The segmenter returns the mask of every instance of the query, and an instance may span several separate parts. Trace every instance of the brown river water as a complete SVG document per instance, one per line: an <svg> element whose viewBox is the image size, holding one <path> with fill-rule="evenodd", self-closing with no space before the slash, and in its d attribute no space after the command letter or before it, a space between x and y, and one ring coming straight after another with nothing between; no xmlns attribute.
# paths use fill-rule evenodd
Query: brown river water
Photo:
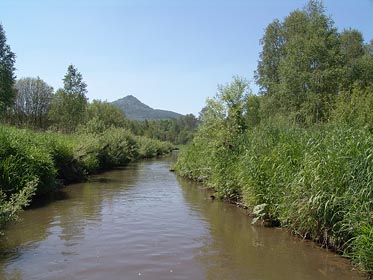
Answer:
<svg viewBox="0 0 373 280"><path fill-rule="evenodd" d="M120 279L163 279L196 279L248 280L297 279L336 279L340 280L365 279L354 270L346 259L318 247L311 242L301 240L283 230L251 225L251 220L243 210L223 202L209 200L209 193L196 184L178 177L168 170L172 157L162 159L141 161L122 169L108 172L94 176L86 183L70 185L62 189L55 201L25 211L21 216L23 221L9 226L1 240L0 279L97 279L101 280Z"/></svg>

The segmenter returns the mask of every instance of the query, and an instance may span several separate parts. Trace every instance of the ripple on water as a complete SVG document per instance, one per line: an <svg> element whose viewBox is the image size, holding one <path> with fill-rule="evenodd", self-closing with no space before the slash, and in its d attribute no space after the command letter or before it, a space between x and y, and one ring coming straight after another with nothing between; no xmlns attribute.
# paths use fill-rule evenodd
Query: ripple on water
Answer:
<svg viewBox="0 0 373 280"><path fill-rule="evenodd" d="M65 199L23 213L24 222L8 227L3 244L4 252L0 260L1 265L0 278L17 279L160 279L222 279L226 280L257 279L337 279L341 280L362 279L357 273L351 272L351 268L346 261L313 245L292 237L285 231L251 226L250 219L234 206L207 199L210 194L204 190L199 190L198 186L177 177L168 171L169 159L163 159L156 161L144 161L120 170L116 170L95 176L87 183L68 186L63 190Z"/></svg>

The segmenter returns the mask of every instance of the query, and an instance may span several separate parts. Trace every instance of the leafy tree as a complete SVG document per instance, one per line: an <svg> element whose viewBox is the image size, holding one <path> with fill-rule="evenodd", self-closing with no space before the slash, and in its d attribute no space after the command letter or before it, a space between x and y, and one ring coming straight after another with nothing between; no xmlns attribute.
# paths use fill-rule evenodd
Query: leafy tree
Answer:
<svg viewBox="0 0 373 280"><path fill-rule="evenodd" d="M260 58L255 75L256 80L260 87L260 91L262 95L272 96L277 93L280 82L280 76L279 72L280 64L284 56L284 46L283 48L285 37L284 39L282 23L276 19L272 23L268 25L265 31L265 35L263 37L260 41L261 45L263 45L263 49L260 54Z"/></svg>
<svg viewBox="0 0 373 280"><path fill-rule="evenodd" d="M15 100L14 105L10 113L11 122L19 125L23 125L32 127L37 128L41 128L45 129L47 126L47 117L51 100L53 93L53 88L46 83L38 77L36 78L22 78L16 82L15 86L17 93Z"/></svg>
<svg viewBox="0 0 373 280"><path fill-rule="evenodd" d="M6 108L10 106L13 103L15 95L15 91L13 87L15 82L15 78L16 78L14 73L15 69L14 65L15 63L15 54L11 50L10 46L6 42L6 37L5 32L2 25L0 23L0 115L4 113Z"/></svg>
<svg viewBox="0 0 373 280"><path fill-rule="evenodd" d="M82 77L81 73L73 65L69 65L67 72L63 80L64 84L64 88L57 91L52 100L49 117L56 127L58 129L68 133L74 132L78 126L80 124L84 123L86 118L87 100L86 96L87 90L87 86Z"/></svg>
<svg viewBox="0 0 373 280"><path fill-rule="evenodd" d="M364 55L364 41L361 32L354 30L348 29L350 30L345 30L341 33L340 37L341 45L341 51L343 55L344 59L345 67L345 79L343 82L343 89L350 89L355 81L359 79L360 74L359 65L360 58Z"/></svg>
<svg viewBox="0 0 373 280"><path fill-rule="evenodd" d="M373 84L373 44L372 40L371 43L364 46L364 55L359 58L353 66L353 74L352 74L354 78L353 82L358 84L359 87L363 89L368 88L372 89L371 85Z"/></svg>
<svg viewBox="0 0 373 280"><path fill-rule="evenodd" d="M340 86L343 75L343 57L340 46L339 35L331 19L325 15L324 7L320 1L311 0L303 10L296 10L286 17L282 23L275 21L269 25L261 42L263 46L257 71L256 79L263 95L268 97L264 107L268 106L267 110L287 115L298 123L307 123L327 120Z"/></svg>
<svg viewBox="0 0 373 280"><path fill-rule="evenodd" d="M69 65L68 68L66 75L65 74L63 81L64 85L64 89L68 95L75 95L80 97L86 101L87 87L86 83L83 80L82 75L77 69L74 65Z"/></svg>
<svg viewBox="0 0 373 280"><path fill-rule="evenodd" d="M93 100L93 103L88 104L87 109L87 120L88 118L87 124L82 127L90 130L92 130L88 132L102 133L105 129L112 127L116 127L118 128L127 126L127 121L124 114L122 110L117 107L112 105L105 101Z"/></svg>
<svg viewBox="0 0 373 280"><path fill-rule="evenodd" d="M341 45L342 51L348 64L352 64L355 60L361 57L364 53L364 40L362 35L360 31L353 29L349 29L343 31L340 36Z"/></svg>
<svg viewBox="0 0 373 280"><path fill-rule="evenodd" d="M179 119L180 122L184 125L187 130L191 130L191 131L197 128L198 124L198 121L196 117L192 114L187 114Z"/></svg>
<svg viewBox="0 0 373 280"><path fill-rule="evenodd" d="M247 127L247 124L245 118L247 97L251 92L247 80L236 76L231 83L224 86L220 85L218 88L218 92L214 98L207 100L207 104L201 115L201 133L207 136L207 138L214 139L212 138L219 139L220 145L222 144L227 147L231 148L232 146L231 140L243 133Z"/></svg>

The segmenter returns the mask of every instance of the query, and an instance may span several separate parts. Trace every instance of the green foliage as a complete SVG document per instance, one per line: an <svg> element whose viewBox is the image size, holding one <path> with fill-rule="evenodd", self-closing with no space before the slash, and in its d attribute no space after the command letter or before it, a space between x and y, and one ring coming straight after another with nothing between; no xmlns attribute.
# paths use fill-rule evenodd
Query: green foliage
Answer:
<svg viewBox="0 0 373 280"><path fill-rule="evenodd" d="M362 88L358 85L357 81L353 86L351 91L345 91L340 93L336 100L336 104L331 116L333 122L341 122L352 126L364 128L373 132L373 83L366 87Z"/></svg>
<svg viewBox="0 0 373 280"><path fill-rule="evenodd" d="M373 274L373 269L371 265L373 262L373 224L366 224L361 226L359 233L352 243L354 250L351 256L353 258L354 262L358 264L363 270L372 274Z"/></svg>
<svg viewBox="0 0 373 280"><path fill-rule="evenodd" d="M365 261L371 257L370 249L373 245L369 234L361 230L373 224L372 186L373 182L372 170L373 162L373 137L369 131L340 124L319 126L312 129L304 129L273 123L269 125L263 124L240 135L236 136L233 142L238 144L237 152L212 144L219 142L219 134L207 133L202 126L194 141L182 151L175 167L178 173L195 180L203 180L206 184L213 186L219 197L229 199L238 199L251 206L265 205L265 212L262 211L257 215L276 222L305 238L309 238L352 256L360 266L367 270L371 269L371 263Z"/></svg>
<svg viewBox="0 0 373 280"><path fill-rule="evenodd" d="M0 185L6 193L14 193L25 187L27 183L36 179L38 182L36 193L41 194L48 192L55 187L55 180L56 170L52 160L46 148L39 144L33 136L34 135L24 130L7 129L2 127L0 129L0 140L1 144L0 151Z"/></svg>
<svg viewBox="0 0 373 280"><path fill-rule="evenodd" d="M325 15L321 2L311 0L305 9L292 12L283 22L276 20L268 26L261 42L263 46L256 76L262 95L242 97L230 93L239 91L235 81L228 87L220 91L214 99L210 99L202 113L202 123L195 138L181 153L175 166L178 173L195 180L200 180L214 187L219 197L240 200L254 208L257 218L270 219L303 237L311 239L351 257L363 269L372 273L373 223L373 178L372 174L373 158L372 115L373 101L373 54L371 45L363 45L363 39L360 32L353 30L345 31L340 35L333 26L332 20Z"/></svg>
<svg viewBox="0 0 373 280"><path fill-rule="evenodd" d="M291 13L282 22L275 20L269 24L261 41L263 47L257 69L256 80L261 90L263 97L261 106L264 118L280 116L285 117L290 121L297 124L309 126L316 123L329 121L332 112L341 90L349 92L355 83L362 89L367 88L373 79L373 54L370 45L364 45L364 41L360 32L355 30L345 30L340 34L334 26L332 19L326 15L321 1L310 1L303 10L297 10Z"/></svg>
<svg viewBox="0 0 373 280"><path fill-rule="evenodd" d="M77 69L74 65L69 65L67 71L66 75L64 77L63 81L64 85L64 89L68 95L75 95L81 97L83 101L85 100L85 96L87 93L87 86L85 82L83 80L82 75Z"/></svg>
<svg viewBox="0 0 373 280"><path fill-rule="evenodd" d="M57 130L67 133L75 132L79 124L83 124L86 119L87 100L86 95L87 91L85 82L83 81L82 76L73 65L69 65L67 73L63 80L65 88L57 90L54 96L53 96L49 113L49 118L52 122Z"/></svg>
<svg viewBox="0 0 373 280"><path fill-rule="evenodd" d="M81 133L86 133L99 134L112 127L117 128L124 128L128 126L128 122L125 118L124 113L118 108L106 102L94 99L92 103L88 104L87 111L87 123L79 125L77 130Z"/></svg>
<svg viewBox="0 0 373 280"><path fill-rule="evenodd" d="M145 136L163 141L170 142L174 144L181 144L183 145L189 142L193 137L198 125L198 121L196 117L192 114L188 114L177 119L161 120L146 120L140 123L136 121L129 121L129 127L134 134L139 135Z"/></svg>
<svg viewBox="0 0 373 280"><path fill-rule="evenodd" d="M136 139L138 146L138 156L141 158L150 158L166 154L170 152L174 149L174 147L171 143L141 136L137 136Z"/></svg>
<svg viewBox="0 0 373 280"><path fill-rule="evenodd" d="M14 219L18 210L27 205L33 193L39 196L55 190L58 184L75 182L84 180L88 174L118 166L123 166L130 162L140 158L151 157L168 153L174 148L171 144L131 134L127 129L110 127L101 133L86 133L78 135L65 135L49 132L39 133L28 130L0 126L0 229L6 222Z"/></svg>
<svg viewBox="0 0 373 280"><path fill-rule="evenodd" d="M261 101L260 97L252 94L251 94L249 95L248 95L245 107L246 114L245 115L245 121L248 127L251 128L256 126L260 124L261 120L261 110L262 112L261 105Z"/></svg>
<svg viewBox="0 0 373 280"><path fill-rule="evenodd" d="M202 124L201 129L202 133L210 134L211 138L216 138L220 142L216 145L223 145L227 147L231 146L234 143L229 143L233 138L241 133L246 129L245 114L245 109L247 109L246 102L248 96L251 92L248 83L245 79L238 77L234 77L232 82L224 86L220 85L218 88L218 92L213 99L207 99L207 104L201 114L201 122Z"/></svg>
<svg viewBox="0 0 373 280"><path fill-rule="evenodd" d="M51 157L57 172L56 177L61 183L69 183L83 181L86 177L87 172L82 165L76 155L75 148L77 140L74 136L69 136L47 132L45 133L39 133L35 135L35 140L38 145L42 145L47 148L47 152L49 153Z"/></svg>
<svg viewBox="0 0 373 280"><path fill-rule="evenodd" d="M14 193L8 198L1 188L0 191L0 229L2 229L5 224L18 219L18 214L24 207L28 206L34 193L36 188L37 182L36 180L27 183L23 189L16 193ZM1 230L0 234L2 234Z"/></svg>
<svg viewBox="0 0 373 280"><path fill-rule="evenodd" d="M182 149L178 156L178 159L174 167L181 176L186 177L192 180L203 182L207 184L207 180L210 176L210 163L212 148L208 147L209 143L205 141L201 138L197 134L193 141L186 146L182 148Z"/></svg>
<svg viewBox="0 0 373 280"><path fill-rule="evenodd" d="M187 143L192 139L198 124L197 118L192 114L182 115L169 111L153 109L139 101L138 99L131 95L130 95L111 103L116 108L118 108L117 112L124 112L127 119L122 123L113 125L116 127L124 127L130 130L134 134L140 136L144 136L162 141L170 142L176 145L183 145ZM112 114L105 114L112 119L110 120L114 120L114 114L116 120L122 120L118 113ZM94 120L94 125L100 125L102 124ZM92 119L92 114L89 113L89 118ZM109 118L105 117L99 119L103 120ZM94 104L95 100L92 105L102 105L100 104ZM91 104L87 110L90 111ZM103 126L107 128L107 124Z"/></svg>
<svg viewBox="0 0 373 280"><path fill-rule="evenodd" d="M247 107L246 102L248 95L250 91L246 80L235 76L232 83L224 86L219 86L218 92L214 98L207 100L207 104L201 115L201 125L194 139L185 152L181 153L180 158L175 167L179 173L192 179L203 181L215 187L220 197L228 199L237 199L240 195L240 189L235 178L237 158L241 151L240 147L241 135L246 128L245 117Z"/></svg>
<svg viewBox="0 0 373 280"><path fill-rule="evenodd" d="M104 101L97 100L93 100L93 103L88 104L87 111L87 117L89 121L90 125L86 123L82 128L90 128L94 130L89 132L95 133L102 133L106 129L112 127L125 127L127 123L126 122L124 113L120 109L109 103Z"/></svg>
<svg viewBox="0 0 373 280"><path fill-rule="evenodd" d="M123 166L130 162L140 158L147 158L165 154L171 152L174 146L167 142L156 140L141 136L136 136L124 128L113 128L106 129L103 133L84 133L77 136L74 147L74 153L75 157L82 166L86 173L95 173L101 170L106 170L113 167Z"/></svg>
<svg viewBox="0 0 373 280"><path fill-rule="evenodd" d="M332 122L319 124L306 128L297 126L284 115L269 116L262 102L267 102L269 96L260 97L248 95L241 85L242 80L235 78L231 84L220 88L218 93L213 99L209 99L202 113L201 125L192 142L181 151L174 169L181 175L214 187L218 197L230 200L239 200L255 209L257 217L275 224L279 224L304 238L309 238L352 257L355 262L365 270L372 271L371 252L372 245L371 231L373 207L372 174L373 159L372 114L372 90L370 86L362 86L357 82L351 90L339 93L335 105L330 114Z"/></svg>
<svg viewBox="0 0 373 280"><path fill-rule="evenodd" d="M136 141L132 134L126 130L122 129L110 128L103 133L99 139L102 149L99 155L100 166L104 168L109 168L115 166L122 166L138 158L138 149Z"/></svg>
<svg viewBox="0 0 373 280"><path fill-rule="evenodd" d="M6 108L10 106L14 100L15 92L13 86L15 82L15 73L14 75L15 68L14 63L15 65L15 54L11 50L10 46L6 42L6 37L5 32L1 23L0 24L0 82L0 117L4 114Z"/></svg>

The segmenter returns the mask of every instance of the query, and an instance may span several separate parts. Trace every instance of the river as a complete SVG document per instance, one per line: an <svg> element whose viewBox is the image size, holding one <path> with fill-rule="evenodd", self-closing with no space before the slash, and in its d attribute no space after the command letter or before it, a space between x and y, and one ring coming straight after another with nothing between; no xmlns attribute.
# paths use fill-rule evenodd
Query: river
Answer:
<svg viewBox="0 0 373 280"><path fill-rule="evenodd" d="M251 225L251 219L246 214L244 210L222 202L209 199L209 193L200 186L183 179L170 172L169 167L172 157L162 159L141 161L124 168L92 176L88 182L66 186L56 197L54 201L33 207L21 214L22 221L9 226L1 240L0 279L97 279L101 280L120 279L150 279L154 280L181 279L195 280L202 279L242 280L303 279L336 279L341 280L364 279L362 275L353 270L346 259L318 247L311 242L303 241L283 230Z"/></svg>

